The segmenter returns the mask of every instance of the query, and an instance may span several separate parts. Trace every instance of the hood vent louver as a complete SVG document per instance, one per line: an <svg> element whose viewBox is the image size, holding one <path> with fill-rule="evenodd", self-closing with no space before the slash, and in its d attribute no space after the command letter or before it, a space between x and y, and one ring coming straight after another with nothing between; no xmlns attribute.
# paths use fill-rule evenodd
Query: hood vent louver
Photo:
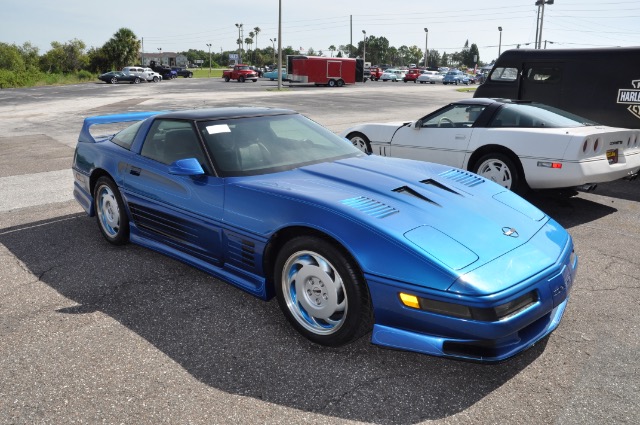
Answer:
<svg viewBox="0 0 640 425"><path fill-rule="evenodd" d="M378 218L384 218L399 212L399 211L385 204L366 197L361 196L359 197L351 198L340 201L343 204L358 210L370 216Z"/></svg>
<svg viewBox="0 0 640 425"><path fill-rule="evenodd" d="M392 190L394 191L393 192L406 194L417 198L430 203L434 205L438 205L439 207L439 204L420 193L408 186L403 186Z"/></svg>
<svg viewBox="0 0 640 425"><path fill-rule="evenodd" d="M460 195L458 192L446 186L435 180L431 179L426 179L419 182L423 184L434 186L438 188L455 194Z"/></svg>
<svg viewBox="0 0 640 425"><path fill-rule="evenodd" d="M440 174L440 176L464 185L468 187L474 187L485 182L483 178L473 173L457 169L452 169L447 171Z"/></svg>

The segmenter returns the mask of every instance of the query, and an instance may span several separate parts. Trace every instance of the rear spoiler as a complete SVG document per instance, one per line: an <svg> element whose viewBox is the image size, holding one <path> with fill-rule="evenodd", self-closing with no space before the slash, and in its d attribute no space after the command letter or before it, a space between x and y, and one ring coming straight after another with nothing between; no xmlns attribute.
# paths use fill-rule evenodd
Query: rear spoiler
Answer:
<svg viewBox="0 0 640 425"><path fill-rule="evenodd" d="M87 117L84 121L79 137L78 141L81 142L95 143L96 141L89 131L90 127L96 124L108 124L126 122L141 121L156 115L168 112L169 111L154 111L152 112L136 112L120 114Z"/></svg>

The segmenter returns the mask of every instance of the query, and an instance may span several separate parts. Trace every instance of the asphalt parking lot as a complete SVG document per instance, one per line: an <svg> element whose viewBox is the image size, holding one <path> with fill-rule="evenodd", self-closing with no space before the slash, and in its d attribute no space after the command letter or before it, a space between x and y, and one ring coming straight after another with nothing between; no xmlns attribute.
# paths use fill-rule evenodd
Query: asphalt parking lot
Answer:
<svg viewBox="0 0 640 425"><path fill-rule="evenodd" d="M448 102L472 96L452 86L373 82L340 88L296 86L277 93L276 82L226 83L218 79L180 79L157 84L115 85L92 83L72 86L0 90L0 424L53 423L335 424L356 423L397 424L439 423L543 424L640 423L640 258L640 181L602 184L592 193L539 192L527 198L563 225L572 234L581 263L564 318L556 332L522 354L499 365L480 365L384 349L370 344L367 336L348 346L335 349L317 346L300 337L286 322L274 300L266 303L192 268L151 251L133 245L114 247L101 237L94 219L87 218L73 199L70 166L80 127L85 116L143 110L162 110L244 105L283 107L298 110L336 133L358 122L414 120Z"/></svg>

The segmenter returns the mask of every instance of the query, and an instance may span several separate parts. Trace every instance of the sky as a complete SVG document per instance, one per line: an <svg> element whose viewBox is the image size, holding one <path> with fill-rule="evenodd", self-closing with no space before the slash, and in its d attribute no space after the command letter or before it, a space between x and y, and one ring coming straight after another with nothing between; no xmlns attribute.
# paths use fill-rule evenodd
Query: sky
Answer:
<svg viewBox="0 0 640 425"><path fill-rule="evenodd" d="M257 27L261 28L256 40L258 49L266 47L278 36L278 0L188 0L183 3L175 0L146 0L142 2L127 0L98 1L94 0L0 0L0 42L19 45L28 42L37 47L41 55L49 50L53 41L64 43L74 39L82 40L88 47L101 47L122 27L130 29L143 41L144 52L178 52L193 49L208 51L210 43L212 52L237 50L238 24L242 24L244 39ZM466 41L479 47L480 61L490 63L498 56L498 52L518 47L534 48L539 9L534 0L420 0L411 2L382 0L328 0L320 1L282 0L282 46L306 51L310 49L330 55L329 47L361 42L365 36L386 37L391 47L418 46L422 51L436 49L440 54L461 51ZM640 0L557 0L544 8L542 27L542 46L548 48L578 48L640 45Z"/></svg>

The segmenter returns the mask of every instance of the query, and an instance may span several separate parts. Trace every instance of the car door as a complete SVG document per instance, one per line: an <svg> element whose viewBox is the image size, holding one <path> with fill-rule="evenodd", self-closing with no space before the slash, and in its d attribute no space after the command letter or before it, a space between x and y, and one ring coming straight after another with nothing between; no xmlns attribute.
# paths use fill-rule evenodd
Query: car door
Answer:
<svg viewBox="0 0 640 425"><path fill-rule="evenodd" d="M474 122L485 107L480 105L459 105L455 104L441 109L408 126L404 126L398 130L391 141L390 152L391 156L438 163L458 167L463 167L472 135Z"/></svg>
<svg viewBox="0 0 640 425"><path fill-rule="evenodd" d="M189 121L157 119L150 127L139 155L134 155L132 161L124 166L124 192L134 225L146 237L155 240L212 264L219 265L223 262L221 243L221 225L224 203L224 181L213 174L196 132ZM175 161L188 158L196 158L203 168L204 173L197 175L183 175L175 170Z"/></svg>

